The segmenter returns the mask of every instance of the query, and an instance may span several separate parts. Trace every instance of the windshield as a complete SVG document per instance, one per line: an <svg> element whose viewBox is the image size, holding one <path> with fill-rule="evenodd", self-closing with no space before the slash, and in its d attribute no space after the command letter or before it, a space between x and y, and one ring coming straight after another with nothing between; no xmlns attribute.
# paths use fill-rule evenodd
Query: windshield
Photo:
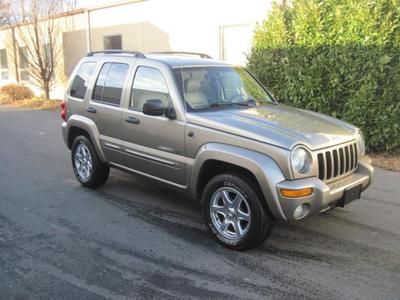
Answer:
<svg viewBox="0 0 400 300"><path fill-rule="evenodd" d="M188 110L197 110L230 106L246 106L251 107L263 105L270 103L276 103L268 93L244 68L236 67L185 67L183 68L178 68L174 70L175 74Z"/></svg>

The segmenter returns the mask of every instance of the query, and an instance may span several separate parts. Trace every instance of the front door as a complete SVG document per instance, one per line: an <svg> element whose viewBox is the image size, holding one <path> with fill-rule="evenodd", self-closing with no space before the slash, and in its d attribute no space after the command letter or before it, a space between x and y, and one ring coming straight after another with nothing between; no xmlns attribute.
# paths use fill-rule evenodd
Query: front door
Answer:
<svg viewBox="0 0 400 300"><path fill-rule="evenodd" d="M171 98L164 74L159 69L146 66L138 66L135 73L128 105L123 114L123 132L125 144L124 144L126 155L126 163L129 168L136 171L167 182L182 186L186 185L185 170L184 136L185 124L184 120L171 119L164 116L151 116L143 114L142 110L144 102L151 99L157 99L161 100L166 108L173 106Z"/></svg>

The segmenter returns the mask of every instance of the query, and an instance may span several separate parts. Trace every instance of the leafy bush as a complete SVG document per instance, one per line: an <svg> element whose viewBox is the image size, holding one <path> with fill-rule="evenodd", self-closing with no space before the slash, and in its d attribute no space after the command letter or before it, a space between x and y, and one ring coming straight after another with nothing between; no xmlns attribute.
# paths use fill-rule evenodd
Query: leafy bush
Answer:
<svg viewBox="0 0 400 300"><path fill-rule="evenodd" d="M9 104L13 102L11 101L10 101L9 97L5 95L0 93L0 104Z"/></svg>
<svg viewBox="0 0 400 300"><path fill-rule="evenodd" d="M34 92L33 94L32 90L25 86L14 84L9 84L0 88L0 94L4 96L9 98L9 100L13 101L17 101L25 99L29 99L33 97L34 97Z"/></svg>
<svg viewBox="0 0 400 300"><path fill-rule="evenodd" d="M368 148L374 151L390 151L400 148L400 0L292 0L288 6L274 4L268 17L264 23L258 26L249 58L249 67L274 94L281 101L299 107L314 110L340 118L358 126L363 130Z"/></svg>

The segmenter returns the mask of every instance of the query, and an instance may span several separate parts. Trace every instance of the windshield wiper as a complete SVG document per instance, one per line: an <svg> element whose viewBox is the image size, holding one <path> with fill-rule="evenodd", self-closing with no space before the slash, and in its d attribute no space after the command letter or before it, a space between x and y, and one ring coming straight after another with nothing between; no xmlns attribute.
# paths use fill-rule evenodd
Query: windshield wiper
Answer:
<svg viewBox="0 0 400 300"><path fill-rule="evenodd" d="M233 103L229 102L213 102L215 103L211 103L210 106L211 107L219 107L232 106Z"/></svg>
<svg viewBox="0 0 400 300"><path fill-rule="evenodd" d="M255 107L256 107L258 103L253 99L249 99L248 101L244 102L232 102L232 104L240 106Z"/></svg>
<svg viewBox="0 0 400 300"><path fill-rule="evenodd" d="M210 107L220 107L233 106L233 105L251 107L255 107L260 103L253 99L249 99L248 101L244 102L215 102L210 104Z"/></svg>

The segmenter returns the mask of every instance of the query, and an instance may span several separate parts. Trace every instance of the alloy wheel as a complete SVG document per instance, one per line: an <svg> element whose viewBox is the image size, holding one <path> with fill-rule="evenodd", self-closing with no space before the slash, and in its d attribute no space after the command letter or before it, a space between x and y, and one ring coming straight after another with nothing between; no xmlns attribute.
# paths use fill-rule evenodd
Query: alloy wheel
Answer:
<svg viewBox="0 0 400 300"><path fill-rule="evenodd" d="M93 168L93 164L91 155L89 150L87 146L83 143L79 143L77 147L75 152L74 159L75 168L81 180L85 181L89 180L92 174Z"/></svg>
<svg viewBox="0 0 400 300"><path fill-rule="evenodd" d="M244 196L240 192L233 188L229 187L223 187L215 191L211 198L210 212L212 221L214 226L221 235L228 239L234 240L238 240L245 236L249 229L251 220L251 214L249 205Z"/></svg>

